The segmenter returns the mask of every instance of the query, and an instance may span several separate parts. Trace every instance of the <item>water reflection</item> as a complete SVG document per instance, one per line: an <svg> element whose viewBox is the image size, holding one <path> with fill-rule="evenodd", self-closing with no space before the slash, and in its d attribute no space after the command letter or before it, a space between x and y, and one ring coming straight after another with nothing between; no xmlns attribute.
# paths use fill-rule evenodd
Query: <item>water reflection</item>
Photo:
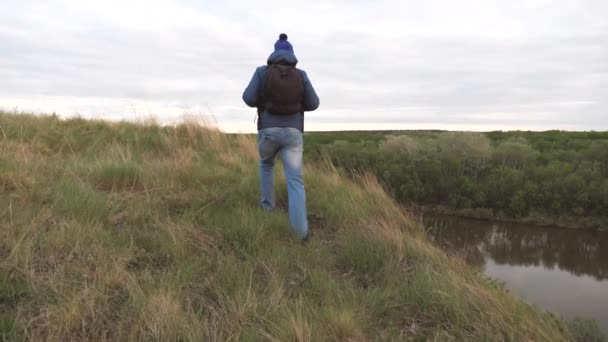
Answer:
<svg viewBox="0 0 608 342"><path fill-rule="evenodd" d="M431 237L450 252L460 254L471 264L479 268L489 277L503 281L507 287L523 297L529 302L569 318L577 316L592 318L596 320L603 331L608 334L608 232L598 232L549 228L517 224L508 224L440 217L425 219L425 226L429 228Z"/></svg>
<svg viewBox="0 0 608 342"><path fill-rule="evenodd" d="M487 258L491 258L497 265L528 266L541 266L549 269L558 268L578 276L583 275L588 275L598 280L608 280L608 232L604 232L546 228L519 224L495 223L473 220L467 220L456 218L434 217L425 219L425 224L430 230L430 234L439 244L463 255L469 263L483 269Z"/></svg>

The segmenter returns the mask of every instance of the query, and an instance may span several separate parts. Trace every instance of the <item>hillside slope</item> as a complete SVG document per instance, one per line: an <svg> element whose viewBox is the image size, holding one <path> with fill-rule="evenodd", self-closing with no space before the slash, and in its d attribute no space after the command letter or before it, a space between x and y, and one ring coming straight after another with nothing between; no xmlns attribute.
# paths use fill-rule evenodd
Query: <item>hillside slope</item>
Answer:
<svg viewBox="0 0 608 342"><path fill-rule="evenodd" d="M354 184L328 166L308 164L305 171L312 239L304 245L291 235L285 210L286 188L281 176L277 179L279 210L270 214L257 209L258 187L255 141L247 136L229 136L191 123L173 127L96 122L0 113L0 336L6 339L95 340L225 340L229 339L289 341L429 339L444 340L569 340L562 323L532 308L469 269L462 261L449 258L428 241L422 229L383 192L372 177L362 177Z"/></svg>

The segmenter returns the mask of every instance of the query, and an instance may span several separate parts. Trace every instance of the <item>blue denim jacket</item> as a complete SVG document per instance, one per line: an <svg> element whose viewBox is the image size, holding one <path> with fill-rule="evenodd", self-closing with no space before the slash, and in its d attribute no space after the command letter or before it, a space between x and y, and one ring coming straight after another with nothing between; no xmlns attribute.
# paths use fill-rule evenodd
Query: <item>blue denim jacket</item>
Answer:
<svg viewBox="0 0 608 342"><path fill-rule="evenodd" d="M275 115L265 111L260 111L257 126L258 130L265 128L276 127L291 127L304 131L304 112L285 115ZM258 107L262 104L259 101L263 86L264 75L268 68L266 64L257 68L249 84L246 88L242 97L245 103L251 107ZM317 109L319 105L319 99L305 71L298 69L302 77L304 85L304 105L305 111L313 111ZM268 65L275 63L281 62L295 66L298 62L296 56L291 52L284 50L277 50L270 55L268 59Z"/></svg>

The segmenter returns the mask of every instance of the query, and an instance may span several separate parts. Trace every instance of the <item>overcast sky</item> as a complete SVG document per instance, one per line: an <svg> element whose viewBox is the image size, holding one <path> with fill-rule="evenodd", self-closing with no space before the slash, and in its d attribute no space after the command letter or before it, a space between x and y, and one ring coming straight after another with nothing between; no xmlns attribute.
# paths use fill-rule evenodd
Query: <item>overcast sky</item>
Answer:
<svg viewBox="0 0 608 342"><path fill-rule="evenodd" d="M460 130L531 129L608 130L608 0L497 0L425 1L381 0L291 1L257 0L198 1L58 0L50 1L0 0L0 107L99 118L137 120L152 116L161 122L171 122L185 115L212 115L225 131L254 131L255 110L246 107L240 98L256 67L264 63L281 31L288 34L298 57L322 100L320 110L306 114L306 128L312 130L359 129L407 129L434 128Z"/></svg>

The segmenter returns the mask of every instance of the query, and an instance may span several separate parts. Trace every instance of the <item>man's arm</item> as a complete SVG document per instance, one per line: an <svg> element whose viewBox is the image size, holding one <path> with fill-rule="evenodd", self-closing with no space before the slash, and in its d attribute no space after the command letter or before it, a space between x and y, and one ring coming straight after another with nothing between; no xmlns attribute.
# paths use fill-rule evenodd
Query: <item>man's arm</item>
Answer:
<svg viewBox="0 0 608 342"><path fill-rule="evenodd" d="M257 68L249 84L246 88L242 96L243 101L250 107L258 107L258 103L259 99L260 89L262 82L262 77L260 68Z"/></svg>
<svg viewBox="0 0 608 342"><path fill-rule="evenodd" d="M306 72L302 71L302 74L304 86L304 107L305 111L312 111L316 110L319 106L320 100L307 75Z"/></svg>

